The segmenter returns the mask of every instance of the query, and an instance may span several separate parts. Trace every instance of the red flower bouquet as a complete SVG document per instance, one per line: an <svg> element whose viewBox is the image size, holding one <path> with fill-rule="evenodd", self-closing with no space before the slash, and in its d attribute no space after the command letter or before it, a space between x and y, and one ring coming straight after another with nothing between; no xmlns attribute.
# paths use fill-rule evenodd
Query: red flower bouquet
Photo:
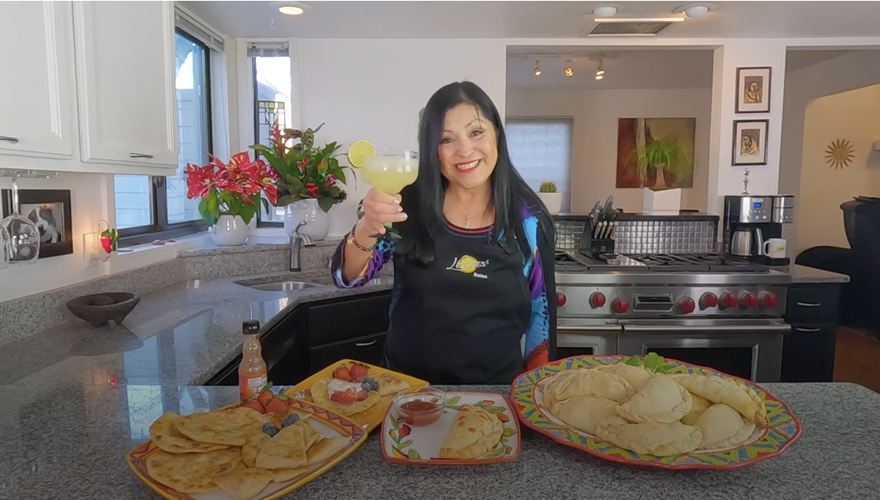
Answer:
<svg viewBox="0 0 880 500"><path fill-rule="evenodd" d="M303 131L291 129L280 129L277 122L270 132L271 146L255 145L250 147L265 157L278 177L278 187L277 200L271 201L274 206L283 206L302 199L315 198L322 211L328 212L333 205L345 201L347 194L336 183L347 183L343 169L336 158L341 145L335 142L330 143L321 148L314 148L314 136L323 124L315 129L307 129ZM299 144L293 144L294 140L299 140Z"/></svg>
<svg viewBox="0 0 880 500"><path fill-rule="evenodd" d="M199 207L199 211L205 221L210 225L215 225L221 215L239 215L246 224L250 222L262 202L268 212L268 204L266 199L274 205L277 200L277 190L275 183L279 176L261 160L252 161L247 152L241 152L234 155L227 165L210 154L211 163L202 167L189 163L186 168L187 188L188 199L202 198ZM260 193L265 193L267 199L261 198Z"/></svg>

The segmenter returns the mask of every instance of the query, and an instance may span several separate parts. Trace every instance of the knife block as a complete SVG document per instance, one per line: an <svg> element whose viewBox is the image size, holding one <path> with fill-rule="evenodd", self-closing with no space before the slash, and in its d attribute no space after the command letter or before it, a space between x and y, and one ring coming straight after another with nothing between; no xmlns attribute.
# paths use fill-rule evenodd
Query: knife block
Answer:
<svg viewBox="0 0 880 500"><path fill-rule="evenodd" d="M611 253L615 253L615 241L611 238L593 238L593 228L590 220L586 220L581 238L578 249L581 254L594 259L599 259L600 254Z"/></svg>

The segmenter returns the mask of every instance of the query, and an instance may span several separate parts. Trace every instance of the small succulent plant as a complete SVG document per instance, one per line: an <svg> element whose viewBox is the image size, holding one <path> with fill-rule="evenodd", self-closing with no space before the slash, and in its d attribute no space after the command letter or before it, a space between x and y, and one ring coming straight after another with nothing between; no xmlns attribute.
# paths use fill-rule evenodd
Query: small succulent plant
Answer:
<svg viewBox="0 0 880 500"><path fill-rule="evenodd" d="M554 182L546 181L548 182L543 182L540 186L539 191L542 193L555 193L557 192L557 188Z"/></svg>

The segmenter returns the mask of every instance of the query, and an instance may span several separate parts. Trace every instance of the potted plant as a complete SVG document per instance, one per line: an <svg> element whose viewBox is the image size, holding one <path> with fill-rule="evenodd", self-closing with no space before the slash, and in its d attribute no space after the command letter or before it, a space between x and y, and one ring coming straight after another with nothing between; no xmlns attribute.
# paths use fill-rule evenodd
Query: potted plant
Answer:
<svg viewBox="0 0 880 500"><path fill-rule="evenodd" d="M538 196L544 204L550 215L557 215L561 211L563 200L563 195L561 192L557 192L557 188L554 182L546 181L540 185Z"/></svg>
<svg viewBox="0 0 880 500"><path fill-rule="evenodd" d="M658 174L669 173L675 179L677 165L689 162L693 153L689 148L681 145L674 141L658 140L652 140L649 144L642 146L637 145L634 149L632 154L636 162L638 174L645 187L653 187L658 184ZM659 186L666 186L671 185L663 178L660 182Z"/></svg>
<svg viewBox="0 0 880 500"><path fill-rule="evenodd" d="M262 203L268 209L267 199L261 198L260 194L264 192L269 202L275 203L277 195L276 183L277 174L261 160L252 161L247 152L241 152L234 155L227 164L210 155L211 163L202 167L189 163L186 168L187 194L188 199L202 198L198 208L201 215L208 224L213 241L219 246L232 246L245 244L249 236L249 224Z"/></svg>
<svg viewBox="0 0 880 500"><path fill-rule="evenodd" d="M270 132L271 146L257 145L250 146L265 157L277 176L278 198L272 204L276 206L286 206L284 225L286 231L289 235L301 221L305 220L306 224L300 231L315 240L323 240L329 232L329 218L328 213L334 205L345 201L347 194L337 183L346 183L345 174L336 157L341 145L333 141L320 148L314 147L314 137L323 125L303 131L288 128L282 130L276 123Z"/></svg>

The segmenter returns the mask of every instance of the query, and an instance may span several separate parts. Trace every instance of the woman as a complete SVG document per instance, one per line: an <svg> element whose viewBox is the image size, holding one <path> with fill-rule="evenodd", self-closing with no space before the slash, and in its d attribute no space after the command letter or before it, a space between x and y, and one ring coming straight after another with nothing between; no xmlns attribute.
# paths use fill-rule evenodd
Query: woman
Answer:
<svg viewBox="0 0 880 500"><path fill-rule="evenodd" d="M508 384L524 370L548 361L555 332L554 226L538 196L528 187L510 163L502 122L491 100L475 83L453 83L438 90L426 105L419 129L420 157L418 180L396 197L371 189L361 204L359 221L340 245L333 259L332 272L338 287L357 287L371 279L384 263L394 258L394 283L385 353L386 367L439 384ZM393 223L401 239L385 234L385 222Z"/></svg>

